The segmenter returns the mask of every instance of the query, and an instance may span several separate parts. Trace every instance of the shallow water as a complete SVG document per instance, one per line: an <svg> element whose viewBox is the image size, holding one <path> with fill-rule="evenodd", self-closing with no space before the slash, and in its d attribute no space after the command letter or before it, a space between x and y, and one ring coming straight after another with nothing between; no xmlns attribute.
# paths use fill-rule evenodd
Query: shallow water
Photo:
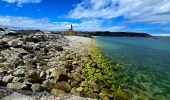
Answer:
<svg viewBox="0 0 170 100"><path fill-rule="evenodd" d="M115 37L95 37L98 46L102 47L104 53L106 57L107 57L111 60L118 62L124 66L129 79L129 87L131 91L132 91L134 95L134 99L149 100L147 99L156 100L170 100L170 37L166 37L146 38L135 38Z"/></svg>

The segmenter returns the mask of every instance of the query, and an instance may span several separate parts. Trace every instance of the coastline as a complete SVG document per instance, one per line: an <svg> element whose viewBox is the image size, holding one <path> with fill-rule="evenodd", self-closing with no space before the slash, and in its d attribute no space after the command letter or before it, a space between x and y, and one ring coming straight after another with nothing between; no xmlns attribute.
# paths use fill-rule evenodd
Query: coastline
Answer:
<svg viewBox="0 0 170 100"><path fill-rule="evenodd" d="M85 37L75 36L65 36L63 37L59 35L53 34L39 33L35 34L13 37L1 37L1 45L6 48L1 48L1 63L0 72L3 73L0 83L4 85L1 85L10 89L0 88L0 92L5 95L0 95L1 98L10 98L17 97L17 95L28 96L33 99L34 98L38 99L47 98L57 98L62 100L74 98L79 100L94 99L104 99L104 100L120 98L123 100L127 100L130 98L126 94L122 89L121 85L127 80L125 76L120 72L121 66L115 63L112 63L105 58L102 53L100 48L97 47L94 39ZM34 96L28 95L24 91L20 94L16 94L17 90L25 90L34 91ZM17 58L12 58L13 62L9 62L11 59L10 54ZM35 56L32 58L24 58L29 55ZM48 94L48 96L44 96L44 91ZM23 58L18 63L20 56ZM33 49L29 49L28 47L33 47ZM30 61L36 61L33 63ZM88 98L82 98L86 96ZM30 45L28 44L33 43Z"/></svg>

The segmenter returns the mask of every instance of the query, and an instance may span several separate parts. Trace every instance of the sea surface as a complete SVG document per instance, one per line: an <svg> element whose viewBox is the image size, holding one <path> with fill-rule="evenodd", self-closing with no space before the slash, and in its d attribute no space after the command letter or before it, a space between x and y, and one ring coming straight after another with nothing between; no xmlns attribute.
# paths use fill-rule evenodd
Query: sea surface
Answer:
<svg viewBox="0 0 170 100"><path fill-rule="evenodd" d="M140 38L120 37L95 37L96 42L98 46L102 48L105 56L109 59L117 62L121 64L125 69L125 74L126 72L129 80L128 82L129 90L132 91L134 99L137 100L170 100L170 37L165 37L145 38Z"/></svg>

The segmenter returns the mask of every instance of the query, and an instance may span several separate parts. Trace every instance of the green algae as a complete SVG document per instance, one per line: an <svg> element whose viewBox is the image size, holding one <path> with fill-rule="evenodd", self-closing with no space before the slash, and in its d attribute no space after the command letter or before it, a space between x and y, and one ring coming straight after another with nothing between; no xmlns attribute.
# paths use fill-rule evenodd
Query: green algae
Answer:
<svg viewBox="0 0 170 100"><path fill-rule="evenodd" d="M87 92L91 93L94 91L90 84L90 83L94 83L99 86L99 91L97 91L98 97L100 99L101 99L106 96L110 98L110 99L119 100L130 100L131 98L127 90L127 88L125 92L124 87L125 87L128 80L128 79L124 73L123 71L123 67L121 65L114 62L112 62L105 58L103 55L101 48L96 47L95 45L91 45L89 49L89 50L92 60L91 60L87 63L85 69L84 67L83 74L85 75L88 86L87 85L84 89L84 92L89 93ZM95 63L97 64L94 64Z"/></svg>

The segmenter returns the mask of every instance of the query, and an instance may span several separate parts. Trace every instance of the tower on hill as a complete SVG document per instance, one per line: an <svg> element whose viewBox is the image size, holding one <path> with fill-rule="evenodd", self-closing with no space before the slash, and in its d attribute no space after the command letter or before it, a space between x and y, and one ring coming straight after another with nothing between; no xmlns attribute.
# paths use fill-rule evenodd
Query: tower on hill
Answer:
<svg viewBox="0 0 170 100"><path fill-rule="evenodd" d="M73 26L71 24L71 28L67 31L66 31L65 35L68 36L75 36L76 34L73 30Z"/></svg>

